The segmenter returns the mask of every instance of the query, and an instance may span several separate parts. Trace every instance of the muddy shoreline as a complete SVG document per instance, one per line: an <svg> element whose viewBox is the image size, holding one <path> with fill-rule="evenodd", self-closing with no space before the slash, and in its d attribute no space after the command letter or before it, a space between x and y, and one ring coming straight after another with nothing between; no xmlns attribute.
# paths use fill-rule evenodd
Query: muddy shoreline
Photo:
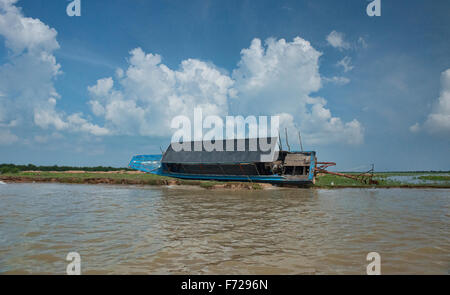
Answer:
<svg viewBox="0 0 450 295"><path fill-rule="evenodd" d="M150 181L146 180L138 179L112 178L104 177L90 177L86 178L72 177L66 177L62 178L56 177L26 176L0 176L0 181L7 183L31 183L35 182L42 183L54 183L77 184L95 184L118 185L132 185L155 186L171 186L178 185L197 186L206 189L221 189L244 190L276 189L281 187L274 185L262 183L232 182L211 183L204 181L186 181L175 179L154 179ZM360 188L372 189L381 188L385 189L394 188L425 189L449 189L450 187L445 185L418 185L405 184L401 185L381 185L377 186L361 185L317 185L310 187L317 189L333 189Z"/></svg>
<svg viewBox="0 0 450 295"><path fill-rule="evenodd" d="M242 183L234 182L227 182L215 184L210 184L209 182L201 181L184 181L176 179L160 179L148 181L149 180L129 179L121 179L101 177L95 178L87 178L67 177L63 178L47 177L41 177L35 176L31 177L21 176L0 176L0 181L7 183L31 183L35 182L42 183L53 183L76 184L87 184L126 185L158 186L194 186L201 187L205 189L220 189L243 190L248 190L269 189L275 187L269 184Z"/></svg>

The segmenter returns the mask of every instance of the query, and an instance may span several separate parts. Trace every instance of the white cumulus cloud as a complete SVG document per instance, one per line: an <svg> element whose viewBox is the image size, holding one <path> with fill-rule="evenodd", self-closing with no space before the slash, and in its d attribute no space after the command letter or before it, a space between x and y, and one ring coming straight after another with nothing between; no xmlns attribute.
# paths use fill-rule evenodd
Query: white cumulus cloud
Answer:
<svg viewBox="0 0 450 295"><path fill-rule="evenodd" d="M319 72L319 59L322 54L307 41L297 36L291 41L270 38L264 42L255 38L248 47L241 50L241 58L234 70L229 74L210 63L196 59L186 59L175 69L164 64L160 55L145 52L140 48L130 50L127 68L116 70L115 77L105 77L88 87L90 99L89 103L93 116L103 122L102 126L94 124L90 116L82 113L67 114L56 107L61 98L54 86L55 79L61 74L61 67L53 54L59 47L56 30L37 19L24 16L13 0L0 0L0 32L9 53L5 64L0 65L0 131L3 138L2 143L18 141L18 137L12 133L18 125L29 124L52 132L59 131L81 132L98 136L119 134L153 136L171 136L170 124L173 117L180 115L192 116L194 108L201 107L204 115L280 115L283 126L300 126L305 140L312 144L341 143L357 144L363 141L364 129L356 119L347 122L331 113L324 98L312 96L322 87L323 82L348 83L344 77L322 78ZM344 49L348 47L341 33L332 32L328 39L333 46ZM348 70L351 66L349 57L346 64Z"/></svg>
<svg viewBox="0 0 450 295"><path fill-rule="evenodd" d="M146 53L139 47L130 52L129 65L126 70L119 69L116 82L110 77L98 80L95 85L88 87L91 98L90 104L94 114L103 118L106 122L106 126L117 134L132 134L162 136L170 134L170 124L173 117L180 115L192 116L194 107L201 107L205 115L218 115L223 116L228 113L228 99L234 95L233 86L234 82L230 77L218 70L215 66L199 60L193 59L183 60L178 70L171 69L162 63L161 55Z"/></svg>
<svg viewBox="0 0 450 295"><path fill-rule="evenodd" d="M347 42L344 40L345 36L343 33L333 30L326 38L327 42L333 47L339 49L339 50L350 49L351 45Z"/></svg>
<svg viewBox="0 0 450 295"><path fill-rule="evenodd" d="M321 78L319 71L319 58L322 54L314 49L309 42L297 36L292 42L287 42L283 39L278 40L268 39L263 47L260 39L254 39L250 47L241 51L241 60L233 73L233 77L236 81L237 96L236 107L237 112L256 115L260 114L269 115L283 115L281 120L282 128L287 126L291 130L295 130L295 125L300 127L306 141L311 144L320 144L341 142L352 144L360 144L363 140L364 129L356 119L346 123L339 118L332 115L330 110L325 107L327 101L323 98L310 96L321 88L323 78Z"/></svg>
<svg viewBox="0 0 450 295"><path fill-rule="evenodd" d="M418 132L425 129L428 133L441 135L450 136L450 69L448 69L441 74L441 91L439 97L435 103L431 112L427 117L426 121L422 124L416 123L410 127L410 131L414 132Z"/></svg>
<svg viewBox="0 0 450 295"><path fill-rule="evenodd" d="M0 0L0 10L1 14L0 21L0 34L4 36L6 40L6 46L16 54L20 54L24 50L43 52L50 52L60 47L56 38L57 33L55 29L51 28L37 19L26 17L24 17L19 9L14 5L18 0Z"/></svg>
<svg viewBox="0 0 450 295"><path fill-rule="evenodd" d="M116 80L111 77L99 79L96 84L88 87L91 98L90 104L93 113L104 120L106 128L117 134L136 134L150 136L166 136L171 134L170 123L172 118L179 115L192 116L194 107L201 107L204 115L218 115L223 117L227 115L279 115L282 125L294 130L294 125L301 126L304 136L312 144L339 142L358 144L362 142L364 130L358 121L344 122L339 118L332 115L327 107L325 98L314 97L310 94L321 89L322 81L319 71L319 58L322 54L314 49L309 42L297 36L291 43L281 39L268 39L264 44L258 39L253 40L249 48L244 48L241 52L241 59L231 76L217 69L214 65L195 59L184 60L178 69L171 69L163 63L160 55L143 52L139 47L130 52L128 69L117 69ZM332 82L346 84L345 78L334 78Z"/></svg>
<svg viewBox="0 0 450 295"><path fill-rule="evenodd" d="M63 112L56 110L56 105L60 97L54 86L54 81L61 72L61 68L52 52L60 48L56 39L57 33L55 29L51 28L38 19L24 16L21 10L15 6L16 0L0 0L0 35L4 39L5 45L9 52L6 63L0 65L0 127L6 132L11 132L13 122L17 122L31 126L36 125L44 129L53 128L58 130L85 131L94 134L105 134L101 127L72 121Z"/></svg>

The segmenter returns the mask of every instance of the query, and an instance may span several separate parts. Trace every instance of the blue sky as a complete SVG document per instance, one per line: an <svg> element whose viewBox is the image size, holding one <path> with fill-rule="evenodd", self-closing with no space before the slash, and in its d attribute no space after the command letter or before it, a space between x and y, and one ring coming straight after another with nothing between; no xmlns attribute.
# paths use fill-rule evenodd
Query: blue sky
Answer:
<svg viewBox="0 0 450 295"><path fill-rule="evenodd" d="M381 17L367 17L365 0L339 1L119 1L82 1L82 16L70 17L65 13L69 0L0 1L0 138L0 162L69 165L102 165L125 166L133 154L154 154L170 142L170 132L162 119L178 112L188 112L197 104L208 104L217 115L263 115L286 114L286 126L297 125L303 131L305 148L318 151L319 160L338 162L337 170L362 170L374 162L376 170L449 170L450 112L450 2L445 0L427 1L405 1L381 0ZM180 108L169 107L174 96L184 102ZM200 93L198 89L209 89Z"/></svg>

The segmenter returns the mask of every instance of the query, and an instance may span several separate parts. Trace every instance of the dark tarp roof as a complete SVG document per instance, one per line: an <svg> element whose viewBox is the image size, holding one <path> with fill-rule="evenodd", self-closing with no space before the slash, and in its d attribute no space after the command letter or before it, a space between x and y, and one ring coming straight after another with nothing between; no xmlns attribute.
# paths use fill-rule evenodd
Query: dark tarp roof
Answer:
<svg viewBox="0 0 450 295"><path fill-rule="evenodd" d="M200 141L183 143L184 145L191 146L190 151L183 150L179 151L175 151L173 148L173 143L168 147L162 158L162 163L241 163L264 162L271 162L277 160L278 154L277 137L270 137L272 138L242 139L218 140L212 143L217 144L222 143L223 151L206 151L204 143ZM261 142L267 146L266 151L262 151L260 143ZM227 147L233 144L234 141L234 147L233 151L227 151ZM256 142L256 148L254 148L251 151L249 147L251 140L254 147ZM237 146L243 146L244 143L244 151L239 151ZM201 152L199 147L198 151L194 150L194 143L197 147L201 145Z"/></svg>

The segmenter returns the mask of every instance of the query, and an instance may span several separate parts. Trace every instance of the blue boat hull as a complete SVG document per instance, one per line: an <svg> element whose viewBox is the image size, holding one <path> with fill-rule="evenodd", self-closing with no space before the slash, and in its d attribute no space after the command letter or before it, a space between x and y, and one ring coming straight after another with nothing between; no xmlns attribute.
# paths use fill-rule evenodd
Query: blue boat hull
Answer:
<svg viewBox="0 0 450 295"><path fill-rule="evenodd" d="M228 176L220 175L201 175L191 174L169 173L162 171L158 172L154 172L154 174L182 179L199 180L225 181L246 182L255 182L276 184L295 185L303 185L307 186L313 184L313 179L289 179L283 176L276 175L256 176L242 176L226 175Z"/></svg>

